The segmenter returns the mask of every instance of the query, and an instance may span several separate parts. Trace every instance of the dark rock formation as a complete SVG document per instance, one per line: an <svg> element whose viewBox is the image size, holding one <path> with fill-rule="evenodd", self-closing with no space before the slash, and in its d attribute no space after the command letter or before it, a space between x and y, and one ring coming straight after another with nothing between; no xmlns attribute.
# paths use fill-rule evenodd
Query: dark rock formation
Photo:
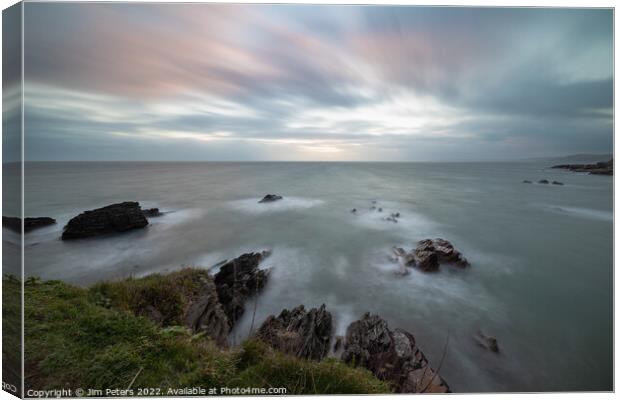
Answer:
<svg viewBox="0 0 620 400"><path fill-rule="evenodd" d="M261 203L273 202L275 201L282 200L283 198L282 196L274 194L267 194L258 202Z"/></svg>
<svg viewBox="0 0 620 400"><path fill-rule="evenodd" d="M142 211L144 216L147 217L155 217L163 215L164 214L160 212L159 208L149 208L151 209L146 209Z"/></svg>
<svg viewBox="0 0 620 400"><path fill-rule="evenodd" d="M437 271L441 263L446 263L455 265L463 268L470 265L466 258L448 241L444 239L438 238L436 239L427 239L420 241L415 249L408 253L404 249L397 247L392 248L394 254L388 258L393 262L398 262L401 266L412 267L416 267L426 272ZM399 275L406 275L401 268L398 272Z"/></svg>
<svg viewBox="0 0 620 400"><path fill-rule="evenodd" d="M527 180L523 180L523 183L531 184L532 182L533 181Z"/></svg>
<svg viewBox="0 0 620 400"><path fill-rule="evenodd" d="M224 264L214 278L219 300L231 324L234 325L241 316L245 310L245 303L247 299L262 290L266 283L269 275L269 270L262 270L258 268L259 264L269 253L264 252L262 253L246 253L235 259Z"/></svg>
<svg viewBox="0 0 620 400"><path fill-rule="evenodd" d="M555 180L551 183L554 185L564 185L562 182L556 181Z"/></svg>
<svg viewBox="0 0 620 400"><path fill-rule="evenodd" d="M586 172L590 174L601 175L613 175L613 159L605 162L600 162L593 164L567 164L555 165L550 168L567 169L576 172Z"/></svg>
<svg viewBox="0 0 620 400"><path fill-rule="evenodd" d="M332 327L332 315L325 308L324 303L319 309L313 308L307 312L302 304L292 310L284 309L277 318L272 315L267 318L257 332L257 336L275 349L304 358L320 360L328 354Z"/></svg>
<svg viewBox="0 0 620 400"><path fill-rule="evenodd" d="M229 321L219 302L215 285L212 278L207 271L196 271L185 270L171 274L161 285L140 285L134 288L133 296L137 299L133 302L133 310L136 314L147 318L159 325L166 327L182 325L189 329L195 334L202 334L221 346L226 345L227 336L231 328Z"/></svg>
<svg viewBox="0 0 620 400"><path fill-rule="evenodd" d="M482 347L495 353L498 353L499 351L498 343L496 338L490 336L486 336L485 334L479 331L474 335L474 339L478 345Z"/></svg>
<svg viewBox="0 0 620 400"><path fill-rule="evenodd" d="M377 378L391 382L396 392L401 393L443 393L451 391L446 382L432 369L423 353L417 348L414 337L409 332L399 329L391 331L388 326L387 322L378 316L367 313L361 319L352 323L347 329L344 345L344 349L341 358L344 362L370 370Z"/></svg>
<svg viewBox="0 0 620 400"><path fill-rule="evenodd" d="M541 179L543 180L539 180L538 183L541 184L547 184L550 182L546 179Z"/></svg>
<svg viewBox="0 0 620 400"><path fill-rule="evenodd" d="M225 345L228 333L230 332L231 324L219 301L217 290L212 278L211 277L203 279L202 286L195 297L191 299L184 316L184 325L196 333L203 333L220 345Z"/></svg>
<svg viewBox="0 0 620 400"><path fill-rule="evenodd" d="M434 249L440 263L450 263L462 267L466 267L470 265L466 258L457 250L454 247L450 242L444 239L439 238L432 240L430 239L426 239L419 242L416 251L420 248L427 250Z"/></svg>
<svg viewBox="0 0 620 400"><path fill-rule="evenodd" d="M334 342L333 351L335 352L339 352L342 348L344 340L344 337L339 335L337 335L336 337L335 335Z"/></svg>
<svg viewBox="0 0 620 400"><path fill-rule="evenodd" d="M356 213L357 211L356 207L355 209L354 207L353 210L352 208L350 212L352 213Z"/></svg>
<svg viewBox="0 0 620 400"><path fill-rule="evenodd" d="M415 265L416 266L423 271L428 272L437 271L439 268L439 258L436 250L431 241L427 239L418 243L418 245L414 251L414 255Z"/></svg>
<svg viewBox="0 0 620 400"><path fill-rule="evenodd" d="M56 223L55 219L48 217L26 217L24 220L24 232L28 232L35 229L40 228L51 225ZM17 217L10 217L2 216L2 223L4 227L18 233L21 233L21 218Z"/></svg>
<svg viewBox="0 0 620 400"><path fill-rule="evenodd" d="M138 202L124 202L84 212L70 220L64 228L62 239L66 240L92 237L106 234L122 232L146 227L148 222L143 213Z"/></svg>

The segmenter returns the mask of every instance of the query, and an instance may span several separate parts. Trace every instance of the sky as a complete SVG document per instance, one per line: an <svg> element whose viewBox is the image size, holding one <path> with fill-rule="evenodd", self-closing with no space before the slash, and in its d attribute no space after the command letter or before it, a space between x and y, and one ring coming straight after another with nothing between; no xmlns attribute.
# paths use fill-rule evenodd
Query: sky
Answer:
<svg viewBox="0 0 620 400"><path fill-rule="evenodd" d="M583 153L612 153L613 134L613 13L605 9L483 8L197 4L72 4L26 3L24 57L25 152L27 160L282 161L461 161L514 159Z"/></svg>

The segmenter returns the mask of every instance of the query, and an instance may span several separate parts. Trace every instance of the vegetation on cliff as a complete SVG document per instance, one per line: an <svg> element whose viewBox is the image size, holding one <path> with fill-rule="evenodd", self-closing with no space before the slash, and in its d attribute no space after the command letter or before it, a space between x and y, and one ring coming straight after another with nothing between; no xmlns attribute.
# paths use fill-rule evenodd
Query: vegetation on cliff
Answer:
<svg viewBox="0 0 620 400"><path fill-rule="evenodd" d="M284 354L255 339L246 341L240 346L231 348L218 346L202 332L196 333L181 324L189 296L195 289L196 276L206 272L196 269L187 269L168 275L154 275L144 278L102 283L89 288L81 288L59 281L41 281L31 278L25 282L25 333L26 389L79 388L103 389L112 388L161 388L164 395L169 388L174 389L188 387L219 388L223 387L286 388L288 394L352 393L384 393L390 391L387 384L377 379L367 369L351 367L331 357L319 362ZM154 302L165 306L162 323L157 323L143 314L144 308ZM20 283L4 278L4 287Z"/></svg>

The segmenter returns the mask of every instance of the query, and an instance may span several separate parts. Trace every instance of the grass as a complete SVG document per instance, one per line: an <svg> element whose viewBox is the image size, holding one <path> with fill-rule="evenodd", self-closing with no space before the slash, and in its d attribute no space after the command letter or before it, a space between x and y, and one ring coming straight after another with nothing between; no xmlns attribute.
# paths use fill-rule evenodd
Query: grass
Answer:
<svg viewBox="0 0 620 400"><path fill-rule="evenodd" d="M182 324L182 316L187 306L187 300L199 291L201 287L201 282L211 280L206 270L188 268L165 275L159 274L153 274L139 279L129 278L124 280L98 283L89 290L89 297L97 304L105 307L132 312L137 315L144 315L148 313L148 307L153 306L162 313L162 325L166 326Z"/></svg>
<svg viewBox="0 0 620 400"><path fill-rule="evenodd" d="M374 377L369 371L348 366L335 359L327 359L321 362L310 361L283 354L256 340L248 340L238 347L221 349L200 335L193 335L185 328L175 325L185 296L179 295L179 291L197 290L193 283L192 274L201 274L205 271L187 269L168 275L153 275L146 278L99 284L89 289L80 288L58 281L45 281L29 280L25 286L25 329L26 389L83 388L101 389L112 388L161 388L163 395L168 388L199 387L207 388L220 387L286 388L288 394L373 393L389 393L388 386ZM169 302L166 314L170 326L162 327L139 315L143 302L141 295L149 301L163 299Z"/></svg>
<svg viewBox="0 0 620 400"><path fill-rule="evenodd" d="M21 391L21 289L21 283L14 275L6 275L3 280L2 289L2 317L3 321L2 328L2 367L3 381L16 387Z"/></svg>

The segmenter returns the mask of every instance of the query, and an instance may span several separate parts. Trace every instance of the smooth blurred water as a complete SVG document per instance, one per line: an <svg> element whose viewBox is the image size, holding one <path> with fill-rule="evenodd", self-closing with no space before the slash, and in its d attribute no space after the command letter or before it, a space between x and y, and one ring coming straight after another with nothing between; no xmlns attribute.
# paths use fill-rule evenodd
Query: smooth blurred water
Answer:
<svg viewBox="0 0 620 400"><path fill-rule="evenodd" d="M103 280L177 269L184 265L207 267L249 251L272 249L274 253L262 265L274 268L269 284L258 299L256 320L261 322L267 315L301 304L311 307L325 302L335 317L338 334L366 311L381 314L393 328L400 327L412 332L435 368L449 336L448 351L440 372L456 392L515 391L612 390L613 322L613 178L546 169L541 163L30 163L26 165L25 208L26 216L52 216L60 223L28 234L26 240L26 274L86 285ZM63 225L81 211L127 200L137 200L145 207L157 207L170 213L152 220L147 229L99 239L64 242L59 239ZM394 274L397 267L386 259L394 244L411 249L417 240L438 237L450 240L473 264L465 270L444 266L438 274L425 274L414 271L404 278ZM498 339L501 352L495 355L479 347L472 338L478 329ZM230 337L236 342L249 333L251 315L248 311ZM522 184L522 179L544 179L563 181L565 186ZM269 192L283 195L285 200L268 205L256 202ZM402 217L398 224L381 220L387 213L399 211ZM370 211L371 200L377 200L384 213ZM360 210L357 216L348 211L353 208Z"/></svg>

